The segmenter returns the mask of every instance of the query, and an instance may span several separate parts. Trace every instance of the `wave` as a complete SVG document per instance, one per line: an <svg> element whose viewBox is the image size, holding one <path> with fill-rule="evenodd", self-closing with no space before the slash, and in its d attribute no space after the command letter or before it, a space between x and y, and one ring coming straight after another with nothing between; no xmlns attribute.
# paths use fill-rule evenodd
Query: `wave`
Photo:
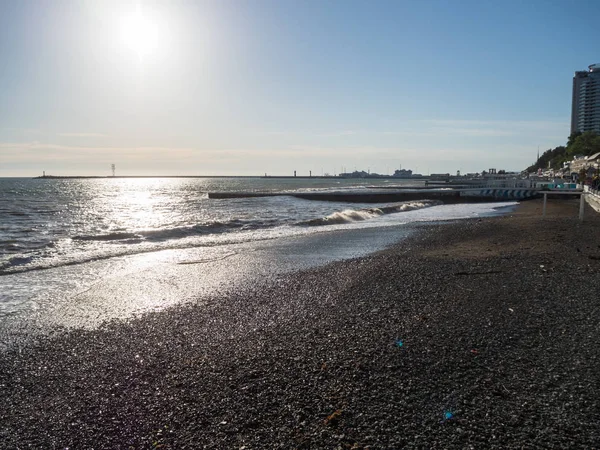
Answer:
<svg viewBox="0 0 600 450"><path fill-rule="evenodd" d="M376 208L371 208L354 210L350 209L334 213L324 217L301 222L297 225L318 226L352 223L354 222L373 219L383 215L410 211L425 208L442 204L442 202L425 200L426 201L408 202Z"/></svg>
<svg viewBox="0 0 600 450"><path fill-rule="evenodd" d="M193 236L219 233L238 230L248 230L261 228L265 228L277 225L277 221L271 220L256 221L248 220L236 219L224 222L216 221L203 224L151 230L145 230L133 232L117 232L105 234L91 235L82 235L74 236L72 240L81 241L120 241L125 242L160 241L183 238Z"/></svg>
<svg viewBox="0 0 600 450"><path fill-rule="evenodd" d="M60 242L47 244L48 250L38 249L33 253L15 254L7 258L0 258L0 276L74 265L112 258L170 249L213 246L276 238L303 232L298 226L340 225L372 219L383 215L419 209L441 204L440 201L423 200L371 208L339 211L324 217L296 223L280 218L256 220L246 219L235 219L227 221L214 221L209 223L150 230L129 231L125 230L102 234L94 234L78 235L71 238L66 238ZM59 248L60 252L49 250L54 247Z"/></svg>
<svg viewBox="0 0 600 450"><path fill-rule="evenodd" d="M328 225L350 223L358 221L373 219L384 214L382 210L378 208L369 208L371 209L357 210L345 210L340 212L336 212L330 215L320 218L313 219L299 223L299 225L319 226Z"/></svg>
<svg viewBox="0 0 600 450"><path fill-rule="evenodd" d="M0 276L80 264L116 257L132 255L168 249L221 245L245 240L243 232L273 228L282 223L274 219L258 221L236 219L224 222L216 221L204 224L133 232L116 232L103 234L74 236L72 240L77 246L72 248L73 252L59 257L55 254L46 252L39 249L34 253L27 255L17 255L7 258L0 258ZM220 242L209 242L194 243L184 238L204 237L209 238L229 232L239 232L243 233L231 233L231 239ZM50 243L45 247L55 247L56 243ZM109 248L106 243L111 244Z"/></svg>
<svg viewBox="0 0 600 450"><path fill-rule="evenodd" d="M134 233L108 233L110 234L94 235L82 235L74 236L72 240L85 241L101 241L124 240L137 238L141 238L138 234Z"/></svg>
<svg viewBox="0 0 600 450"><path fill-rule="evenodd" d="M111 250L106 247L89 251L79 251L67 256L57 257L50 255L46 257L38 255L21 256L0 260L0 276L15 275L35 271L39 271L83 264L115 258L131 256L166 250L183 249L203 247L215 247L232 244L237 244L250 241L256 241L274 239L287 233L281 233L270 236L257 236L250 233L232 234L224 239L214 240L207 236L208 240L197 241L173 240L149 244L139 246L125 245L129 242L124 242Z"/></svg>

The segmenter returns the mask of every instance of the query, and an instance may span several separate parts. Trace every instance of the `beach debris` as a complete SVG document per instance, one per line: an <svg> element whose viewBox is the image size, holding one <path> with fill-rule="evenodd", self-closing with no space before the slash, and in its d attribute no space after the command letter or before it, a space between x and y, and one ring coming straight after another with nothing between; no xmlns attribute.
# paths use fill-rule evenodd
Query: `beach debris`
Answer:
<svg viewBox="0 0 600 450"><path fill-rule="evenodd" d="M397 341L396 339L395 345L398 347L403 347L404 345L403 341L399 339Z"/></svg>
<svg viewBox="0 0 600 450"><path fill-rule="evenodd" d="M514 309L512 308L508 308L508 310L512 313L514 313Z"/></svg>
<svg viewBox="0 0 600 450"><path fill-rule="evenodd" d="M343 411L342 409L338 409L327 417L323 422L327 425L331 425L333 426L337 424Z"/></svg>
<svg viewBox="0 0 600 450"><path fill-rule="evenodd" d="M451 420L454 418L454 414L453 413L449 411L445 411L443 415L443 420L439 423L443 423L447 421Z"/></svg>
<svg viewBox="0 0 600 450"><path fill-rule="evenodd" d="M470 350L471 354L476 355L480 354L479 353L477 349L472 349Z"/></svg>

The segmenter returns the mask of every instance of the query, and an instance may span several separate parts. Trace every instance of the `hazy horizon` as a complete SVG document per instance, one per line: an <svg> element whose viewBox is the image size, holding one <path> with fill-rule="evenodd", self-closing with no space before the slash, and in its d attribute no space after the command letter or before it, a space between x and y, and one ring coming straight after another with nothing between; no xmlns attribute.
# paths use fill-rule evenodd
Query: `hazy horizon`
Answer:
<svg viewBox="0 0 600 450"><path fill-rule="evenodd" d="M420 173L480 172L489 168L520 170L534 162L537 152L565 144L569 133L573 73L600 61L596 44L600 33L595 25L600 5L581 2L485 2L315 1L77 1L26 1L0 3L0 84L4 93L0 105L0 177L52 175L110 175L110 164L116 164L118 175L265 175L304 175L359 170L388 174L401 167Z"/></svg>

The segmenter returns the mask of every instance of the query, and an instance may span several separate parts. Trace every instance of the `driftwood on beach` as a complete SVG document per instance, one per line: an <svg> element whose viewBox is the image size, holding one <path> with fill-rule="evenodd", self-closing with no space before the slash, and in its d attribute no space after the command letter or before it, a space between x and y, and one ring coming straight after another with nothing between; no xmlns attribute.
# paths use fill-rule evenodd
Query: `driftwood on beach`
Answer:
<svg viewBox="0 0 600 450"><path fill-rule="evenodd" d="M369 257L333 263L325 267L266 280L227 296L216 297L206 304L182 306L129 321L111 323L96 331L73 330L0 355L0 440L5 448L160 448L164 449L205 448L481 448L533 447L592 448L600 442L599 383L600 364L599 301L600 240L598 215L590 210L582 224L577 219L577 201L550 202L545 220L541 216L541 201L525 202L510 216L433 225L391 249Z"/></svg>

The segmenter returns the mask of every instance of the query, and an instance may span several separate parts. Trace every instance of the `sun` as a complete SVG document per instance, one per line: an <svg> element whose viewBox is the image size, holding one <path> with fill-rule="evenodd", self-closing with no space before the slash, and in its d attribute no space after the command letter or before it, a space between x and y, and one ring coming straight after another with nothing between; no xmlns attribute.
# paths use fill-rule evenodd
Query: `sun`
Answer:
<svg viewBox="0 0 600 450"><path fill-rule="evenodd" d="M145 15L144 15L138 3L135 13L123 19L121 28L121 32L124 45L130 50L137 54L138 58L141 60L155 52L158 46L159 40L158 25Z"/></svg>

